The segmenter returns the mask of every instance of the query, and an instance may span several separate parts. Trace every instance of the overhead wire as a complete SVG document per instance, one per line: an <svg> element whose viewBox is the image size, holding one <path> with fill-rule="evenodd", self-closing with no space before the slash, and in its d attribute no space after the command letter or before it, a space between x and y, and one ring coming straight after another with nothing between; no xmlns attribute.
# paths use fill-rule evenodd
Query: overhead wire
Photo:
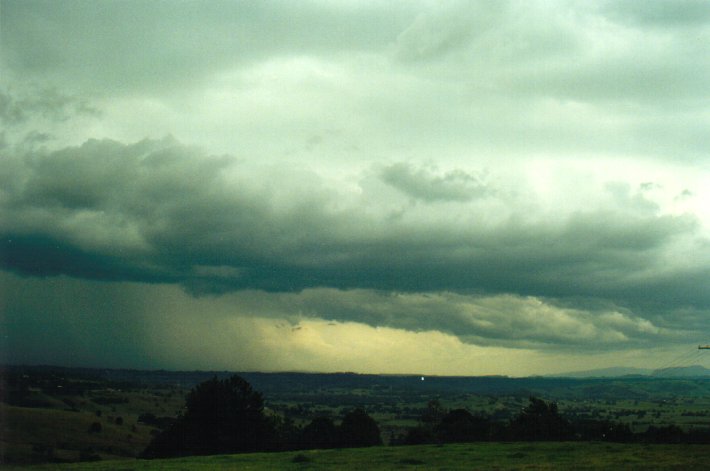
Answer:
<svg viewBox="0 0 710 471"><path fill-rule="evenodd" d="M659 365L659 366L653 370L657 373L666 372L678 368L693 366L706 357L710 356L710 350L706 351L704 349L700 349L695 346L691 350L691 348L672 358Z"/></svg>

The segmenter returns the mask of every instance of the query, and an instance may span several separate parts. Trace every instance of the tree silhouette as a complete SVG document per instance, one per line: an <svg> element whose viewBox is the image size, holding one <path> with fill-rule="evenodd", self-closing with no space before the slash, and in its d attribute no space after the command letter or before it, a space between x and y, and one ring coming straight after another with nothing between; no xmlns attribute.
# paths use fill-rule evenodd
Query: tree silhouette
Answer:
<svg viewBox="0 0 710 471"><path fill-rule="evenodd" d="M487 419L479 416L475 416L464 409L456 409L451 411L444 416L436 427L436 434L440 441L445 443L462 442L480 441L488 439L490 425Z"/></svg>
<svg viewBox="0 0 710 471"><path fill-rule="evenodd" d="M326 417L317 417L302 429L299 444L302 449L323 449L332 448L337 446L337 429L332 420Z"/></svg>
<svg viewBox="0 0 710 471"><path fill-rule="evenodd" d="M192 455L203 455L267 450L274 446L273 440L274 436L272 425L263 412L263 399L260 393L253 390L250 384L241 377L235 375L227 379L220 380L215 377L196 386L186 397L186 411L175 423L155 438L145 451L143 456L148 458Z"/></svg>
<svg viewBox="0 0 710 471"><path fill-rule="evenodd" d="M573 438L573 429L570 423L565 419L559 415L557 405L555 402L547 403L540 399L534 397L530 397L528 406L524 408L520 414L511 422L509 430L513 440L567 440Z"/></svg>
<svg viewBox="0 0 710 471"><path fill-rule="evenodd" d="M378 445L382 444L380 432L378 425L363 409L358 408L349 412L345 415L339 428L340 445L344 447L362 447Z"/></svg>
<svg viewBox="0 0 710 471"><path fill-rule="evenodd" d="M652 443L680 443L686 441L686 433L676 425L658 426L650 425L643 435L643 440Z"/></svg>
<svg viewBox="0 0 710 471"><path fill-rule="evenodd" d="M425 427L434 428L432 427L436 426L447 413L447 411L442 405L438 399L434 399L429 401L428 401L426 410L423 413L420 420Z"/></svg>
<svg viewBox="0 0 710 471"><path fill-rule="evenodd" d="M402 442L408 445L416 445L436 442L435 429L440 423L442 419L448 412L442 405L438 399L433 399L427 402L427 407L420 416L419 423L416 427L409 428Z"/></svg>

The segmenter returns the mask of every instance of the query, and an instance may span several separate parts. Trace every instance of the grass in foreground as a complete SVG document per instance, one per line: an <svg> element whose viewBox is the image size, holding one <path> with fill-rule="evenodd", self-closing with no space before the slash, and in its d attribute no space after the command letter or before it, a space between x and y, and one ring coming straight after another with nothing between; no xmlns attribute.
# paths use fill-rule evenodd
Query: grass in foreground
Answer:
<svg viewBox="0 0 710 471"><path fill-rule="evenodd" d="M430 470L514 469L523 470L595 469L619 469L632 470L705 468L710 460L710 445L655 445L565 442L546 442L542 443L488 443L387 447L335 450L315 450L291 452L229 455L146 461L137 460L46 465L10 469L55 470L110 470L114 471L175 470L348 470L354 469L383 470Z"/></svg>

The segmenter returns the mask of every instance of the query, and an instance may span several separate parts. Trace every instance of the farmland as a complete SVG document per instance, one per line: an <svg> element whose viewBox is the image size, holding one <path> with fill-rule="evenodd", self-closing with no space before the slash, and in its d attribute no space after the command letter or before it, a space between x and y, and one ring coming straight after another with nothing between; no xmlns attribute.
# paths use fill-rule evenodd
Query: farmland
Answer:
<svg viewBox="0 0 710 471"><path fill-rule="evenodd" d="M408 428L418 425L429 401L436 399L446 409L464 409L489 418L496 423L507 423L526 405L531 395L557 402L561 414L573 423L587 420L608 421L626 424L634 433L642 433L650 427L674 425L685 431L706 429L710 423L710 379L701 377L687 378L630 377L603 379L472 377L435 377L340 374L270 373L241 373L256 389L264 394L267 414L289 418L297 426L303 426L315 417L328 417L337 422L347 410L361 406L378 422L385 445L399 444ZM8 367L3 370L3 401L0 405L3 427L1 438L2 460L5 465L52 464L123 459L128 469L150 469L151 463L135 460L153 438L183 411L185 394L196 384L213 376L226 377L228 372L183 372L112 370L88 370L47 367ZM390 446L369 451L341 451L352 459L360 459L358 453L390 454L407 467L417 466L417 460L451 469L457 453L472 454L501 467L527 466L531 463L547 463L552 450L570 463L580 459L578 446L617 459L661 462L653 453L690 460L706 453L705 445L677 445L665 446L645 444L558 444L487 444L419 448ZM338 453L334 451L304 452L309 467L337 468ZM259 461L257 469L269 469L269 463L291 460L295 455L291 453L252 456ZM229 458L233 464L252 458L240 455ZM202 458L203 462L214 464L223 458ZM584 463L596 462L584 457Z"/></svg>

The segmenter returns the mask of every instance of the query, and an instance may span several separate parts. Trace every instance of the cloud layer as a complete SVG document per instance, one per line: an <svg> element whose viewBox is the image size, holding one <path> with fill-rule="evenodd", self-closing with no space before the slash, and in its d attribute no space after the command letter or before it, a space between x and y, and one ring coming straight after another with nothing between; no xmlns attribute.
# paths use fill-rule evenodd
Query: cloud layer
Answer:
<svg viewBox="0 0 710 471"><path fill-rule="evenodd" d="M5 276L32 291L44 283L70 279L86 287L105 282L119 300L122 287L134 284L159 297L191 296L205 313L218 302L234 304L233 318L271 330L274 322L307 323L321 335L332 320L351 342L366 329L388 329L381 339L405 335L440 335L459 345L546 352L620 350L681 342L692 331L707 331L710 311L710 200L709 179L710 7L703 1L599 2L363 2L235 3L53 2L5 0L2 5L0 103L0 264ZM26 340L43 318L11 293L4 313L9 334ZM304 367L327 364L327 349L303 353ZM137 306L129 324L139 326L149 310ZM41 356L41 346L27 346L27 356ZM164 294L163 286L180 287L183 294ZM108 310L99 326L114 325ZM276 350L266 363L282 365Z"/></svg>
<svg viewBox="0 0 710 471"><path fill-rule="evenodd" d="M710 298L702 288L708 277L708 245L696 216L662 214L653 202L623 185L605 185L613 205L554 215L511 212L488 222L490 207L519 207L535 195L509 195L457 168L440 176L400 163L362 175L357 194L343 193L317 174L250 165L228 156L213 157L168 138L126 145L113 141L89 141L81 146L47 153L37 152L7 159L10 172L3 176L2 268L19 274L43 277L61 275L95 280L182 284L191 293L220 293L238 290L297 291L313 288L360 289L410 293L509 294L555 299L591 299L651 314L661 310L708 309ZM503 321L505 311L543 319L547 314L501 299L499 325L491 319L466 321L464 311L452 297L440 297L435 312L447 312L441 316L408 318L404 309L386 322L379 308L375 312L338 305L319 311L319 316L416 329L437 329L482 342L509 330L533 342L535 335ZM577 341L600 337L580 327Z"/></svg>

